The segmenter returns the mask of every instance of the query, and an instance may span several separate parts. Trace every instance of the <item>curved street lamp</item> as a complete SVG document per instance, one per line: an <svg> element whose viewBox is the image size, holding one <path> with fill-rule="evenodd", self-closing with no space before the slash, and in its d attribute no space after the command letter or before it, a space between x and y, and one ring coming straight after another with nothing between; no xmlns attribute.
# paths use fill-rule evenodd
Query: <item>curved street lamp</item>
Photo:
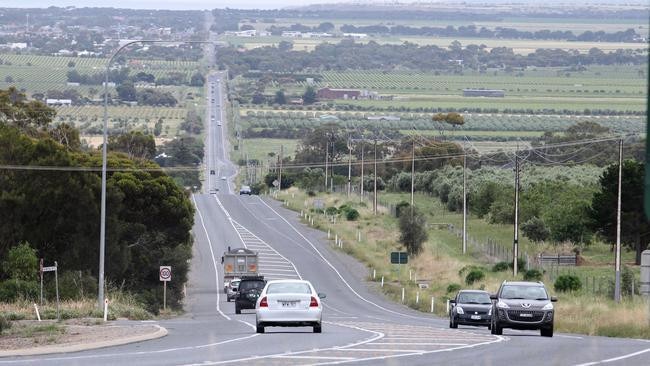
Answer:
<svg viewBox="0 0 650 366"><path fill-rule="evenodd" d="M121 46L115 51L106 64L104 88L104 102L103 125L102 167L101 190L100 237L99 269L98 278L98 302L100 309L104 307L104 273L105 251L105 233L106 211L106 185L107 163L108 107L108 88L110 68L117 55L127 47L137 43L144 44L150 43L197 44L215 44L220 43L215 41L182 41L160 40L135 40L128 42Z"/></svg>

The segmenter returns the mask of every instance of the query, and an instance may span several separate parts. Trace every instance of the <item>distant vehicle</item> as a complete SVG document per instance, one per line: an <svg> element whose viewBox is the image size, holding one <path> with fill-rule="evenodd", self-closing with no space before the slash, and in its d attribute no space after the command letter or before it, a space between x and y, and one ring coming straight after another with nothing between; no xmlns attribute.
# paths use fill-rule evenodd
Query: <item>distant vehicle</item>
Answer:
<svg viewBox="0 0 650 366"><path fill-rule="evenodd" d="M216 194L219 189L215 188L213 188L209 190L209 193L212 194Z"/></svg>
<svg viewBox="0 0 650 366"><path fill-rule="evenodd" d="M550 297L543 283L541 282L528 282L504 281L501 285L497 293L490 296L494 302L492 310L491 327L492 334L501 335L504 328L531 330L540 330L541 336L548 337L552 337L554 330L554 307L552 303L557 301L557 297Z"/></svg>
<svg viewBox="0 0 650 366"><path fill-rule="evenodd" d="M239 194L242 195L246 194L250 196L251 194L251 190L250 186L244 185L243 185L240 190Z"/></svg>
<svg viewBox="0 0 650 366"><path fill-rule="evenodd" d="M255 309L257 301L266 284L263 276L242 276L238 287L238 291L235 297L235 314L241 314L241 309Z"/></svg>
<svg viewBox="0 0 650 366"><path fill-rule="evenodd" d="M224 280L224 293L226 293L230 282L236 278L242 278L242 276L256 276L258 273L258 253L245 248L241 248L231 249L229 246L227 251L223 253L221 260L223 266Z"/></svg>
<svg viewBox="0 0 650 366"><path fill-rule="evenodd" d="M492 303L489 295L486 291L474 290L461 290L454 299L450 300L451 308L449 314L450 319L449 328L456 328L460 325L486 326L490 328L492 309Z"/></svg>
<svg viewBox="0 0 650 366"><path fill-rule="evenodd" d="M210 175L215 175L215 170L210 170Z"/></svg>
<svg viewBox="0 0 650 366"><path fill-rule="evenodd" d="M296 326L312 326L314 333L322 333L322 303L320 299L326 298L325 294L318 294L310 282L303 280L274 280L267 283L260 295L255 307L256 311L256 329L257 333L264 333L267 326L281 326L285 327Z"/></svg>
<svg viewBox="0 0 650 366"><path fill-rule="evenodd" d="M227 177L226 176L222 176L221 179L221 180L225 180L223 181L227 180Z"/></svg>
<svg viewBox="0 0 650 366"><path fill-rule="evenodd" d="M222 125L221 121L217 121L217 126L221 126Z"/></svg>
<svg viewBox="0 0 650 366"><path fill-rule="evenodd" d="M239 284L241 280L237 278L231 280L226 288L227 300L227 302L231 302L230 301L235 299L238 289Z"/></svg>

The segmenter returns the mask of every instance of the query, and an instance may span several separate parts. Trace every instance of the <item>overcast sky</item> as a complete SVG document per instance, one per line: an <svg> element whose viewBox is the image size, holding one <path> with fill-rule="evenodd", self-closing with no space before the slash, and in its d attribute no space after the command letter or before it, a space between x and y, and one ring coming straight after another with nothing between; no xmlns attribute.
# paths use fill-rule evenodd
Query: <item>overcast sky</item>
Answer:
<svg viewBox="0 0 650 366"><path fill-rule="evenodd" d="M113 0L111 1L101 0L0 0L0 7L17 7L26 8L55 6L98 7L133 8L142 9L207 9L231 7L232 8L259 8L264 9L311 4L343 2L343 0Z"/></svg>

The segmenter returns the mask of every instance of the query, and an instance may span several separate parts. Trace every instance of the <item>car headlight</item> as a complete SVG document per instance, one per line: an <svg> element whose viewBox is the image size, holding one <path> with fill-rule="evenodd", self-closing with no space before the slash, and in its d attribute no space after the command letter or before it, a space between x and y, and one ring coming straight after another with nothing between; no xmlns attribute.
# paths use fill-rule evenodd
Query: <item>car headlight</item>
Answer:
<svg viewBox="0 0 650 366"><path fill-rule="evenodd" d="M499 308L506 309L510 307L506 304L506 303L502 301L498 301L496 305Z"/></svg>
<svg viewBox="0 0 650 366"><path fill-rule="evenodd" d="M492 307L490 307L488 311L488 314L486 315L491 316L492 314Z"/></svg>
<svg viewBox="0 0 650 366"><path fill-rule="evenodd" d="M543 310L553 310L554 308L553 304L549 302L549 303L545 305L542 309Z"/></svg>
<svg viewBox="0 0 650 366"><path fill-rule="evenodd" d="M456 306L456 310L457 314L464 314L464 311L462 307L458 306Z"/></svg>

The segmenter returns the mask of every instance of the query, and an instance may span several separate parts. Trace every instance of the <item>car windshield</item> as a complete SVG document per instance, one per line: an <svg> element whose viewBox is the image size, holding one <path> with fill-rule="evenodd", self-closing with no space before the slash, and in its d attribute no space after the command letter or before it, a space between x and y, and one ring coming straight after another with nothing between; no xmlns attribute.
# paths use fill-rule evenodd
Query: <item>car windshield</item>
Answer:
<svg viewBox="0 0 650 366"><path fill-rule="evenodd" d="M233 281L229 284L233 287L237 287L239 285L240 281Z"/></svg>
<svg viewBox="0 0 650 366"><path fill-rule="evenodd" d="M267 290L267 294L293 293L304 294L311 294L311 288L307 283L291 282L289 283L278 283L270 284Z"/></svg>
<svg viewBox="0 0 650 366"><path fill-rule="evenodd" d="M506 299L515 299L538 300L547 300L548 296L544 288L540 286L504 286L501 292L501 298Z"/></svg>
<svg viewBox="0 0 650 366"><path fill-rule="evenodd" d="M486 293L475 293L466 292L458 294L458 303L481 304L491 304L491 301L489 297Z"/></svg>
<svg viewBox="0 0 650 366"><path fill-rule="evenodd" d="M239 285L239 290L242 291L252 289L260 289L264 287L266 282L262 281L241 281Z"/></svg>

